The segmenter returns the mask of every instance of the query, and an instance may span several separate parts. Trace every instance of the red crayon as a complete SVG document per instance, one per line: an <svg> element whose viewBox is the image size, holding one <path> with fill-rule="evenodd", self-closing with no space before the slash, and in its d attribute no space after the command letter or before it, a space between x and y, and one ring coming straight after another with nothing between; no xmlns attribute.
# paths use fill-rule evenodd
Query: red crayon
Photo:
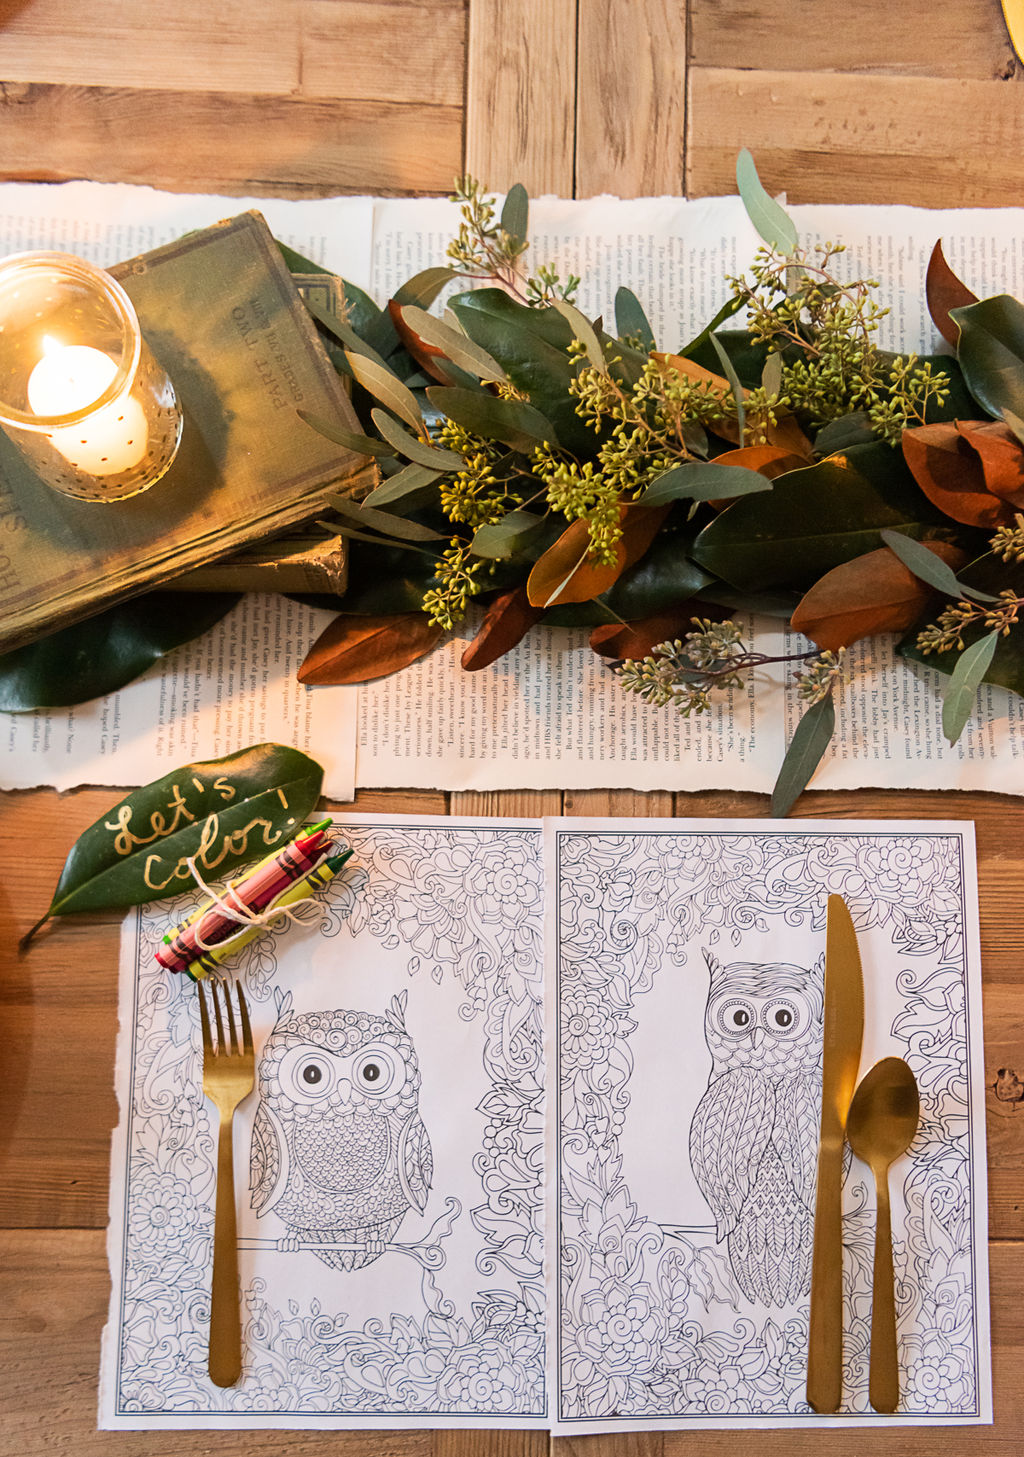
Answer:
<svg viewBox="0 0 1024 1457"><path fill-rule="evenodd" d="M237 906L239 900L247 911L259 912L267 908L288 886L309 873L333 845L321 825L317 825L260 862L248 875L230 883L221 898L229 905ZM156 952L156 959L170 971L183 971L207 950L244 928L243 923L225 914L215 903L208 902L166 938Z"/></svg>

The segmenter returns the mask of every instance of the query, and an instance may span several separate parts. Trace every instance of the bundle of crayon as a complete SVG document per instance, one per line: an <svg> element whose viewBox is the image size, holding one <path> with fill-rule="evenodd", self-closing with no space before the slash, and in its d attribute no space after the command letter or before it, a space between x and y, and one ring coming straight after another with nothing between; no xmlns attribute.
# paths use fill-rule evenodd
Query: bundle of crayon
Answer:
<svg viewBox="0 0 1024 1457"><path fill-rule="evenodd" d="M350 856L352 850L331 854L332 843L325 831L331 822L327 818L266 857L239 880L230 882L220 898L221 902L240 911L241 915L268 913L303 900L330 881ZM158 961L169 970L188 974L194 980L200 980L257 935L266 924L250 925L227 914L217 903L209 899L175 930L165 935L155 954Z"/></svg>

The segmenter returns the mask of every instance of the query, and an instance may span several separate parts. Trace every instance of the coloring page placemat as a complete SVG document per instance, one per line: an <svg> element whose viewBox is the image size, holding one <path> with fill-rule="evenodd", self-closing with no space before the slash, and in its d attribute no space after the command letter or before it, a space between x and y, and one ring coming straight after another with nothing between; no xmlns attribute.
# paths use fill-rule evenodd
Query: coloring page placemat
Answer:
<svg viewBox="0 0 1024 1457"><path fill-rule="evenodd" d="M332 833L355 852L342 874L319 894L320 921L265 933L229 963L249 997L257 1052L256 1088L235 1116L235 1149L243 1329L243 1375L237 1386L220 1390L206 1376L215 1181L215 1116L202 1095L202 1054L195 986L155 962L155 944L195 900L133 912L123 930L117 1084L121 1116L113 1147L109 1251L113 1288L101 1370L100 1426L134 1428L540 1426L559 1433L646 1428L991 1421L980 986L972 826L955 824L641 820L521 822L347 815ZM895 1419L876 1416L866 1402L874 1191L867 1168L851 1160L845 1181L845 1403L840 1417L818 1418L804 1403L811 1221L820 1098L825 903L832 891L848 900L865 970L863 1073L880 1056L904 1056L921 1085L921 1129L891 1174L903 1402Z"/></svg>
<svg viewBox="0 0 1024 1457"><path fill-rule="evenodd" d="M558 973L551 1001L557 1036L557 1191L550 1221L557 1234L556 1424L565 1433L653 1427L991 1421L981 1004L972 826L959 824L560 821L550 836L548 878L557 898L547 957ZM850 1163L844 1188L844 1416L818 1418L805 1403L811 1244L820 1104L825 910L830 891L845 897L856 928L864 973L865 1024L861 1073L885 1055L905 1058L920 1084L921 1122L911 1149L891 1170L902 1403L894 1418L873 1413L867 1398L875 1187L864 1164Z"/></svg>
<svg viewBox="0 0 1024 1457"><path fill-rule="evenodd" d="M125 923L117 1084L122 1118L114 1140L109 1249L113 1287L101 1377L101 1427L235 1427L544 1425L547 1414L544 1372L542 976L543 889L540 827L497 822L343 819L333 833L355 853L328 891L318 925L271 931L240 952L230 965L246 988L257 1055L256 1089L235 1115L235 1179L242 1293L243 1375L237 1386L221 1390L206 1371L215 1181L215 1116L201 1094L202 1050L195 985L162 969L152 956L159 938L195 901L141 910Z"/></svg>

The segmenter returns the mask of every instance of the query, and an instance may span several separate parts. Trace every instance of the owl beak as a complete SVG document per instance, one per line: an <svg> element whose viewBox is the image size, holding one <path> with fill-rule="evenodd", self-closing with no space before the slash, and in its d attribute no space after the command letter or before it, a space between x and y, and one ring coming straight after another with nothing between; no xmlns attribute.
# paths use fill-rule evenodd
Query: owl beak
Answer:
<svg viewBox="0 0 1024 1457"><path fill-rule="evenodd" d="M753 1031L751 1039L751 1044L754 1048L758 1048L765 1041L765 1031L759 1024Z"/></svg>

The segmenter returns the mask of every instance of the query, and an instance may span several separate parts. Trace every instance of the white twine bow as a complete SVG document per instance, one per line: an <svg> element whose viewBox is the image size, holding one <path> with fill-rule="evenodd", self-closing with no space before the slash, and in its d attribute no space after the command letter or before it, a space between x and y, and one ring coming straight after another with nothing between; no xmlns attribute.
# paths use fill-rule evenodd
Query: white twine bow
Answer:
<svg viewBox="0 0 1024 1457"><path fill-rule="evenodd" d="M292 905L271 905L258 912L243 901L234 884L228 883L225 895L233 897L233 904L207 884L198 870L193 857L187 857L185 862L196 884L212 903L196 920L192 933L196 945L204 952L217 951L227 946L250 930L270 927L275 920L282 918L299 925L310 925L323 918L324 907L310 897ZM199 927L211 908L215 908L238 925L238 929L212 942L204 941L199 932ZM308 916L301 912L312 912Z"/></svg>

